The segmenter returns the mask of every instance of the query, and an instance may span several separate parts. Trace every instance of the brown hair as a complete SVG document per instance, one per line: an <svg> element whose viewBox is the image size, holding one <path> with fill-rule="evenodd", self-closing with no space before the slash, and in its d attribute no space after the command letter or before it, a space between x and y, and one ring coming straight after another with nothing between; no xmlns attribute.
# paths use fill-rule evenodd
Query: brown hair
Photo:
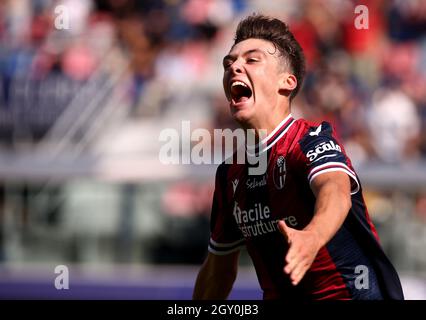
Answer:
<svg viewBox="0 0 426 320"><path fill-rule="evenodd" d="M278 19L257 14L253 14L240 21L237 28L234 41L234 45L244 40L252 38L261 39L269 41L279 50L281 55L285 58L290 70L295 76L297 80L297 85L290 95L290 100L296 96L302 84L305 72L305 60L302 48L288 28L287 24Z"/></svg>

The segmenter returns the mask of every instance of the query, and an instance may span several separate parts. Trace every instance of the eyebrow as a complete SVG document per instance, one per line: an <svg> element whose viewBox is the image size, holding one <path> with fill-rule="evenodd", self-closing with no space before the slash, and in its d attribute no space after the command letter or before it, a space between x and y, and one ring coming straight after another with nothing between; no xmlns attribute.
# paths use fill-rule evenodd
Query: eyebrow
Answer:
<svg viewBox="0 0 426 320"><path fill-rule="evenodd" d="M244 56L246 56L252 53L260 53L265 56L266 56L265 52L262 50L258 48L254 48L256 49L251 49L244 52L243 55ZM236 56L231 54L227 54L223 59L223 61L230 60L235 60L236 58Z"/></svg>

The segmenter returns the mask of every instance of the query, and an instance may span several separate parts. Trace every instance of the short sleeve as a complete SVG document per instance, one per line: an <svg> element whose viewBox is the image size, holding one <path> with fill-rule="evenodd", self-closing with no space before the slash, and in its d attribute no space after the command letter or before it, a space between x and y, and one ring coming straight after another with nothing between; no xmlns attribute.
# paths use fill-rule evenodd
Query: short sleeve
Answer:
<svg viewBox="0 0 426 320"><path fill-rule="evenodd" d="M304 137L299 142L301 150L304 155L303 159L305 162L304 166L308 181L311 184L315 177L327 172L340 171L347 173L351 181L351 195L356 193L360 190L360 185L356 174L352 167L350 160L347 156L342 145L333 134L333 130L330 124L326 122L322 122L318 127L311 127Z"/></svg>
<svg viewBox="0 0 426 320"><path fill-rule="evenodd" d="M245 240L237 225L232 213L232 206L227 199L227 172L230 166L222 164L218 168L216 175L215 188L212 207L210 224L211 232L208 248L209 252L218 255L225 255L239 250L243 246L245 245Z"/></svg>

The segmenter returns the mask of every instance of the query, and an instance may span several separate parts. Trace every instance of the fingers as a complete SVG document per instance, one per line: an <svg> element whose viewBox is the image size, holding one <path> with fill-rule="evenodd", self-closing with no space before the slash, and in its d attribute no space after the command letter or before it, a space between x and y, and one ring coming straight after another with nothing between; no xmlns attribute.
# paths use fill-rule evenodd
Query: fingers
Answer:
<svg viewBox="0 0 426 320"><path fill-rule="evenodd" d="M291 228L286 225L285 221L281 220L277 225L280 232L286 239L289 245L289 248L285 258L285 266L283 270L289 277L293 285L297 285L302 279L307 271L310 267L318 251L312 244L312 240L309 235L309 233L303 233L303 231L299 231Z"/></svg>
<svg viewBox="0 0 426 320"><path fill-rule="evenodd" d="M301 280L305 274L308 268L308 264L301 262L296 266L290 275L290 279L291 279L293 285L297 285Z"/></svg>
<svg viewBox="0 0 426 320"><path fill-rule="evenodd" d="M291 231L290 229L283 220L280 220L278 223L278 228L282 235L285 237L288 242L289 243L290 243Z"/></svg>
<svg viewBox="0 0 426 320"><path fill-rule="evenodd" d="M284 268L284 272L288 274L291 274L295 269L298 264L299 263L295 260L293 260L289 263L287 263L287 264Z"/></svg>
<svg viewBox="0 0 426 320"><path fill-rule="evenodd" d="M310 265L306 260L297 256L296 256L292 258L286 258L287 264L284 268L284 272L288 274L291 280L293 285L297 285L303 277Z"/></svg>
<svg viewBox="0 0 426 320"><path fill-rule="evenodd" d="M284 268L284 272L288 274L291 280L293 285L297 285L303 277L308 268L310 264L306 262L307 258L301 251L300 245L293 244L291 245L287 254L285 258L286 265Z"/></svg>
<svg viewBox="0 0 426 320"><path fill-rule="evenodd" d="M289 250L285 258L286 265L284 269L284 271L288 274L290 274L292 272L299 262L297 249L293 246L290 246Z"/></svg>
<svg viewBox="0 0 426 320"><path fill-rule="evenodd" d="M278 221L278 228L281 233L285 236L287 237L286 229L286 225L284 221L283 220L279 220L281 221Z"/></svg>
<svg viewBox="0 0 426 320"><path fill-rule="evenodd" d="M290 245L289 249L285 258L286 265L284 269L284 272L288 274L292 274L291 273L298 263L297 257L298 249L294 245ZM287 227L287 226L283 220L282 220L278 222L278 227L280 231L286 239L289 244L291 243L291 231L289 227Z"/></svg>

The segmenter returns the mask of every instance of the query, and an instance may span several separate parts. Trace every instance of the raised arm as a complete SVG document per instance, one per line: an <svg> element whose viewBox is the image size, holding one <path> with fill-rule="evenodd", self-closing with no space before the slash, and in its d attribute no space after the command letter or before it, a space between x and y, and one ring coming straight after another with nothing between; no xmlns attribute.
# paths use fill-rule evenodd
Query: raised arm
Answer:
<svg viewBox="0 0 426 320"><path fill-rule="evenodd" d="M239 255L239 250L225 255L216 255L209 252L207 257L202 266L197 277L193 294L193 299L198 300L223 300L227 298L232 288L237 275Z"/></svg>

